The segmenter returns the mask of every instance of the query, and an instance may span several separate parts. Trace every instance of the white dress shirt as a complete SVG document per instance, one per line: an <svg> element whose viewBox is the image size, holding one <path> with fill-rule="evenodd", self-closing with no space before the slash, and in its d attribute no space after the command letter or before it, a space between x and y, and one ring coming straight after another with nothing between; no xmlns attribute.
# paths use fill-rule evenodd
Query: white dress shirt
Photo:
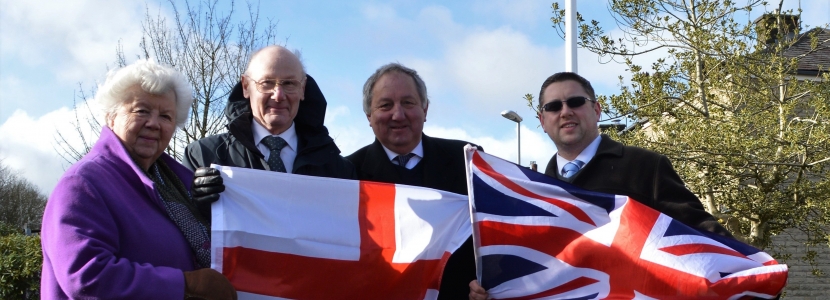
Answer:
<svg viewBox="0 0 830 300"><path fill-rule="evenodd" d="M417 146L409 153L411 153L415 154L407 163L404 167L408 169L414 168L420 161L423 157L423 148L422 144L423 140L421 140ZM397 164L395 159L399 154L392 151L381 144L387 155L392 162L393 160L393 164ZM409 154L406 153L402 155Z"/></svg>
<svg viewBox="0 0 830 300"><path fill-rule="evenodd" d="M287 142L287 146L282 148L280 152L280 157L286 169L286 173L292 173L294 161L297 155L298 139L293 121L292 125L282 133L274 135L282 138ZM272 135L266 128L254 120L252 120L252 127L253 137L257 148L264 156L265 162L269 159L271 150L267 146L262 143L262 139Z"/></svg>
<svg viewBox="0 0 830 300"><path fill-rule="evenodd" d="M601 136L597 136L574 160L578 160L582 161L586 165L594 157L596 153L601 140ZM564 158L557 153L557 162L558 170L560 175L564 175L563 169L566 163L573 162Z"/></svg>

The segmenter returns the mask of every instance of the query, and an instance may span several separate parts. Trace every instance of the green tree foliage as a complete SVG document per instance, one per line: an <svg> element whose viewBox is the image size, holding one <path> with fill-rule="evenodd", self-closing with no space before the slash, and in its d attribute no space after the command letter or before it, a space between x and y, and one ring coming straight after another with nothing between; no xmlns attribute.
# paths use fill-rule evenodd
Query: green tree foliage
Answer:
<svg viewBox="0 0 830 300"><path fill-rule="evenodd" d="M39 299L40 283L40 274L42 266L42 257L40 237L38 235L30 236L26 236L19 232L0 235L0 299ZM8 226L0 223L0 227Z"/></svg>
<svg viewBox="0 0 830 300"><path fill-rule="evenodd" d="M620 75L621 88L618 94L601 97L606 115L633 119L640 127L614 137L627 143L654 150L669 156L686 183L701 199L708 211L720 219L733 233L754 245L763 248L770 246L770 238L786 229L797 228L810 235L809 245L830 245L830 178L830 105L830 74L826 66L818 75L796 76L800 59L816 51L830 51L830 41L817 39L816 34L822 30L801 31L788 12L779 13L781 7L761 20L761 28L747 18L748 13L767 4L761 1L667 0L610 0L609 7L622 34L614 36L608 34L597 21L585 22L580 15L578 45L611 61L625 64L630 72L626 78ZM554 28L564 37L564 11L554 2ZM634 64L634 57L659 55L655 53L664 53L649 66ZM791 50L796 43L807 45L804 53L794 54Z"/></svg>
<svg viewBox="0 0 830 300"><path fill-rule="evenodd" d="M0 161L0 299L39 299L40 274L42 265L42 256L40 240L40 236L24 236L24 226L37 227L32 229L38 230L45 206L46 199L33 184L15 173Z"/></svg>

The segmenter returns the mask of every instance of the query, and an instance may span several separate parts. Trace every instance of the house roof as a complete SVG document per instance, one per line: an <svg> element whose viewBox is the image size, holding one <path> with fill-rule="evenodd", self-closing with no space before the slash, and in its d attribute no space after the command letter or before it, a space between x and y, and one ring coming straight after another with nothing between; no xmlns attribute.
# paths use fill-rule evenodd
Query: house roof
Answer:
<svg viewBox="0 0 830 300"><path fill-rule="evenodd" d="M817 75L820 73L830 72L830 29L824 28L814 28L798 36L796 42L784 51L784 56L789 57L794 57L804 55L799 61L797 72L798 75ZM812 41L810 37L815 34L819 44L815 50L811 52L811 45Z"/></svg>

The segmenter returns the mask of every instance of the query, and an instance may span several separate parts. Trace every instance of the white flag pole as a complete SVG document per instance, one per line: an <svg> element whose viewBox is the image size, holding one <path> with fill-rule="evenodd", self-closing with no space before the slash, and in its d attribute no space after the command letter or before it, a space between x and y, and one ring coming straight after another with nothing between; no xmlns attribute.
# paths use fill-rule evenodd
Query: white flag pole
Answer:
<svg viewBox="0 0 830 300"><path fill-rule="evenodd" d="M566 14L565 18L565 45L566 59L565 68L567 72L577 73L577 45L576 41L577 35L576 8L576 0L566 0L565 5L565 10Z"/></svg>

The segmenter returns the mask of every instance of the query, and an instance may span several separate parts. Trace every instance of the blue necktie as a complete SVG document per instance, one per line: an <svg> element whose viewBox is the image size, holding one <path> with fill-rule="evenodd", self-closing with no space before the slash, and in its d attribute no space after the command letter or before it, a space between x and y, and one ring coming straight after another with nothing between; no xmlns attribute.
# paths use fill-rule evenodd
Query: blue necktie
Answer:
<svg viewBox="0 0 830 300"><path fill-rule="evenodd" d="M411 153L404 155L400 155L396 157L395 156L395 160L399 166L401 166L405 168L408 161L416 154L412 153Z"/></svg>
<svg viewBox="0 0 830 300"><path fill-rule="evenodd" d="M576 174L585 163L579 160L574 160L574 161L566 163L562 169L562 176L565 178L569 178Z"/></svg>
<svg viewBox="0 0 830 300"><path fill-rule="evenodd" d="M262 142L265 146L271 150L269 158L267 162L271 170L274 171L286 173L286 169L284 164L280 157L281 149L287 146L287 142L283 138L276 136L268 136L263 138Z"/></svg>

